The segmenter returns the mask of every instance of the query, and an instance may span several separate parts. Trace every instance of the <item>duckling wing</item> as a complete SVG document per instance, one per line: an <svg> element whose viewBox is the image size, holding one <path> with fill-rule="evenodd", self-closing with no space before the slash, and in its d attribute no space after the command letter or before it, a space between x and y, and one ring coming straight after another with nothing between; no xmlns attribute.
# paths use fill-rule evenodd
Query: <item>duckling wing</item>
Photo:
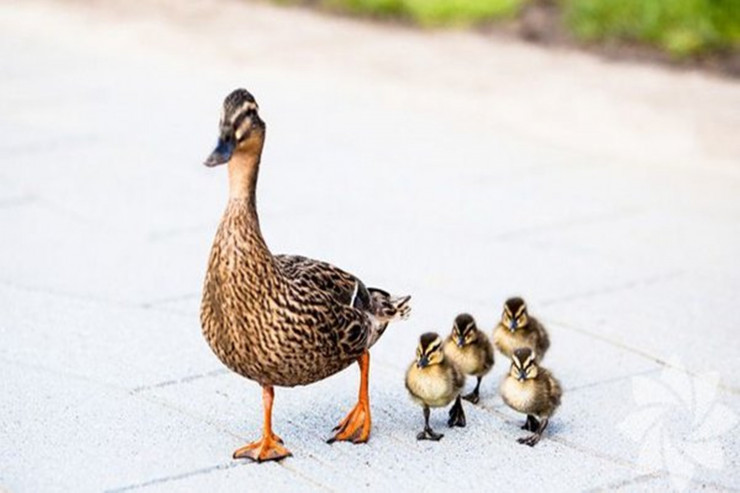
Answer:
<svg viewBox="0 0 740 493"><path fill-rule="evenodd" d="M529 317L531 322L534 330L537 335L538 339L537 347L535 348L539 354L540 359L544 356L545 352L549 349L550 345L550 341L549 336L543 324L533 317Z"/></svg>
<svg viewBox="0 0 740 493"><path fill-rule="evenodd" d="M560 405L562 396L562 387L559 381L549 372L547 372L547 379L549 390L550 402L553 407L554 408Z"/></svg>

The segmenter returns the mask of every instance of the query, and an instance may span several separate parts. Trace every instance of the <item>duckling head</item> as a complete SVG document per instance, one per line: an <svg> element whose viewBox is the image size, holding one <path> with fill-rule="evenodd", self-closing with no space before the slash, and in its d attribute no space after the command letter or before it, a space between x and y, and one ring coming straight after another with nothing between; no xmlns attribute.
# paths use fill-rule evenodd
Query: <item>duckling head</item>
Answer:
<svg viewBox="0 0 740 493"><path fill-rule="evenodd" d="M258 106L252 94L245 89L236 89L225 98L219 124L219 137L217 145L204 164L210 168L228 162L235 153L244 152L260 152L264 141L265 124L258 114Z"/></svg>
<svg viewBox="0 0 740 493"><path fill-rule="evenodd" d="M422 335L419 341L416 352L416 364L418 368L422 369L426 367L439 364L444 361L444 354L442 350L443 341L437 333L428 332Z"/></svg>
<svg viewBox="0 0 740 493"><path fill-rule="evenodd" d="M538 368L536 362L536 357L534 352L529 348L517 348L512 355L512 364L510 370L510 376L520 381L536 378L538 373Z"/></svg>
<svg viewBox="0 0 740 493"><path fill-rule="evenodd" d="M454 322L452 332L452 336L457 346L461 348L467 345L474 343L478 337L478 330L474 319L470 314L464 313L457 316Z"/></svg>
<svg viewBox="0 0 740 493"><path fill-rule="evenodd" d="M504 305L501 323L513 333L518 329L526 328L529 320L525 301L520 297L514 297L507 300Z"/></svg>

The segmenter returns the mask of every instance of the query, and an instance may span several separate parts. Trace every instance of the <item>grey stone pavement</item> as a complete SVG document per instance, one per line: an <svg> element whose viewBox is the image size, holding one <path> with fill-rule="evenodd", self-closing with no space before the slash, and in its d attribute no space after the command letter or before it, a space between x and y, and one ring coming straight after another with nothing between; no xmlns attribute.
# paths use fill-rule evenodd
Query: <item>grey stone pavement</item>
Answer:
<svg viewBox="0 0 740 493"><path fill-rule="evenodd" d="M314 491L673 490L740 490L740 367L737 312L740 283L740 83L703 74L600 60L589 55L463 32L427 32L316 15L309 11L227 0L135 2L1 2L0 11L0 491ZM256 94L269 128L258 199L266 239L274 252L299 253L331 261L392 292L414 294L412 319L392 326L372 351L371 397L375 429L368 445L324 444L332 428L354 403L359 373L355 367L314 386L276 390L275 427L295 456L282 462L258 465L230 460L231 452L261 432L259 387L224 370L201 338L198 314L200 288L210 245L226 199L225 169L207 169L199 164L214 144L221 98L240 85ZM441 443L417 443L422 414L406 397L402 378L420 332L447 331L458 311L471 311L490 332L508 295L522 294L549 328L554 345L544 362L565 385L564 401L545 439L533 449L516 444L521 417L506 408L495 390L507 367L502 357L483 384L481 406L467 406L468 428L447 432ZM434 411L433 426L444 428L445 411Z"/></svg>

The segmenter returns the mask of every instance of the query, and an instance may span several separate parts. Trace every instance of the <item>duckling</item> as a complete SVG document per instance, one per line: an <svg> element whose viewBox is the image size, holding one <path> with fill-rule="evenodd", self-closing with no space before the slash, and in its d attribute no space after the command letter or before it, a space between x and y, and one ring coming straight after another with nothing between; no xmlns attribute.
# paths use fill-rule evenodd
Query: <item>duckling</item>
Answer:
<svg viewBox="0 0 740 493"><path fill-rule="evenodd" d="M408 368L405 381L406 387L412 399L423 407L425 425L423 431L417 434L417 439L438 441L444 436L433 431L429 424L430 407L443 407L456 400L450 411L448 423L450 427L457 426L464 427L466 423L461 401L460 394L465 382L465 376L454 364L445 358L442 339L435 332L422 334L416 352L416 359Z"/></svg>
<svg viewBox="0 0 740 493"><path fill-rule="evenodd" d="M512 363L509 374L503 379L500 390L504 402L514 410L527 414L527 419L522 429L533 432L532 435L518 439L518 443L534 446L540 439L548 424L550 418L560 404L562 395L562 389L560 384L547 369L538 367L536 355L530 348L517 348L512 355Z"/></svg>
<svg viewBox="0 0 740 493"><path fill-rule="evenodd" d="M536 319L529 315L525 301L519 297L509 298L505 303L501 320L498 326L494 329L493 340L495 347L510 359L515 349L522 347L529 347L534 351L540 362L550 345L549 336L543 325Z"/></svg>
<svg viewBox="0 0 740 493"><path fill-rule="evenodd" d="M461 397L475 404L479 402L479 390L482 379L491 369L494 364L494 355L493 347L489 339L483 332L479 330L473 317L465 312L457 316L454 322L452 330L444 345L444 353L465 375L474 375L477 379L475 389L468 394Z"/></svg>
<svg viewBox="0 0 740 493"><path fill-rule="evenodd" d="M228 163L229 199L214 240L205 277L201 307L201 323L204 335L210 347L223 364L233 371L261 385L263 390L264 426L262 438L235 451L234 458L248 458L256 461L277 460L292 455L272 429L272 409L275 386L289 387L313 383L336 373L357 361L360 367L360 385L357 405L335 429L336 434L328 441L342 440L360 443L369 440L371 421L368 391L370 348L381 337L389 323L407 317L410 309L409 296L394 297L382 290L368 287L357 277L328 263L300 256L272 255L262 235L256 205L256 188L266 130L254 97L246 89L238 89L226 96L220 120L218 145L204 163L210 167Z"/></svg>

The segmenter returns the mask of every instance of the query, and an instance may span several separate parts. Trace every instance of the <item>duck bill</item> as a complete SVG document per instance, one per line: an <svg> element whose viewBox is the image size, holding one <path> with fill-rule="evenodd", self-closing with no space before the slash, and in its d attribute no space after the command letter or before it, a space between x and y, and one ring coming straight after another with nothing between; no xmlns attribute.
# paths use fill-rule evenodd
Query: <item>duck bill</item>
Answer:
<svg viewBox="0 0 740 493"><path fill-rule="evenodd" d="M461 348L464 346L464 342L465 342L463 338L459 338L457 341L457 345L460 349Z"/></svg>
<svg viewBox="0 0 740 493"><path fill-rule="evenodd" d="M518 380L520 381L524 381L526 378L526 372L522 371L519 372Z"/></svg>
<svg viewBox="0 0 740 493"><path fill-rule="evenodd" d="M235 147L233 142L220 138L216 147L203 164L208 167L213 167L227 163L232 157Z"/></svg>
<svg viewBox="0 0 740 493"><path fill-rule="evenodd" d="M421 369L422 369L428 366L429 362L427 357L425 356L424 356L417 361L417 367Z"/></svg>
<svg viewBox="0 0 740 493"><path fill-rule="evenodd" d="M509 325L509 328L512 333L516 331L517 327L517 326L516 322L512 321Z"/></svg>

